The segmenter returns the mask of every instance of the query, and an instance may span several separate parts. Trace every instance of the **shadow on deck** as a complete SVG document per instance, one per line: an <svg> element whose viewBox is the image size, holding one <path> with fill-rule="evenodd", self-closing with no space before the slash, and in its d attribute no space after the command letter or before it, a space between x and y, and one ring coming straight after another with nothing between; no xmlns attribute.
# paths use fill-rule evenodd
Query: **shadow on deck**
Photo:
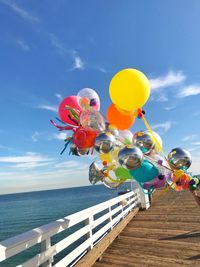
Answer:
<svg viewBox="0 0 200 267"><path fill-rule="evenodd" d="M100 260L95 263L92 267L125 266L160 266L164 267L173 266L200 266L200 209L195 202L192 196L189 192L176 192L172 190L163 195L158 191L153 197L152 205L149 210L140 212L134 217L120 234L119 238L116 238L110 246L104 252Z"/></svg>

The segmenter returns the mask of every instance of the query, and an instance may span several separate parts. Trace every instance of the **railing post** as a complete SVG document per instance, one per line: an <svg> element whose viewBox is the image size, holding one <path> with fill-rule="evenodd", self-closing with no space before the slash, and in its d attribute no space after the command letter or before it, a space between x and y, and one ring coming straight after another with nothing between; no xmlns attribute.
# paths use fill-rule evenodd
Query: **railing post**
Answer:
<svg viewBox="0 0 200 267"><path fill-rule="evenodd" d="M51 238L47 238L47 239L41 242L41 252L43 252L47 250L51 247ZM42 267L52 267L53 257L50 258L45 262L40 266Z"/></svg>
<svg viewBox="0 0 200 267"><path fill-rule="evenodd" d="M85 225L89 225L90 230L89 231L87 234L87 239L91 240L90 241L90 246L88 247L88 251L89 250L93 249L93 245L92 232L92 228L94 223L94 219L93 215L91 216L89 216L85 221Z"/></svg>
<svg viewBox="0 0 200 267"><path fill-rule="evenodd" d="M111 224L110 231L113 229L112 216L111 212L112 210L110 205L108 209L109 211L109 219L108 219Z"/></svg>
<svg viewBox="0 0 200 267"><path fill-rule="evenodd" d="M141 208L144 209L148 209L150 207L150 203L149 199L148 190L144 190L144 189L142 190L140 186L138 186L140 194L141 204ZM148 194L145 194L146 193Z"/></svg>

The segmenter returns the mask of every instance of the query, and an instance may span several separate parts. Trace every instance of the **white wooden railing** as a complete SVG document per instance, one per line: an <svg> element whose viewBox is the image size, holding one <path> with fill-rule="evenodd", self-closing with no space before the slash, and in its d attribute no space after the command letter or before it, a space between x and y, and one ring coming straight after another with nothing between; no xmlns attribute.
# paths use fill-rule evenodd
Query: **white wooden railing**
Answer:
<svg viewBox="0 0 200 267"><path fill-rule="evenodd" d="M132 210L137 206L148 209L149 205L146 197L139 188L135 190L104 202L68 216L51 223L16 236L0 242L0 262L1 262L15 255L20 253L37 244L41 244L41 251L36 255L27 261L17 266L19 267L34 267L38 266L47 267L55 266L57 267L72 266L86 253L90 250L108 233ZM53 236L82 222L82 226L77 230L52 246L51 242ZM84 236L86 236L85 240L77 245L75 248L56 263L54 263L54 258L53 257Z"/></svg>

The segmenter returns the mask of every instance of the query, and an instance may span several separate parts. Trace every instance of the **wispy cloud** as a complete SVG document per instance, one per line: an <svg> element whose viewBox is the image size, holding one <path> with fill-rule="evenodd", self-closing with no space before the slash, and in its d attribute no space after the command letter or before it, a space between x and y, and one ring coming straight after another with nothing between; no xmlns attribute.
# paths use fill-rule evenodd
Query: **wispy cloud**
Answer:
<svg viewBox="0 0 200 267"><path fill-rule="evenodd" d="M200 94L200 85L189 85L191 86L187 86L179 90L178 94L176 95L178 98L182 98L190 96L192 96Z"/></svg>
<svg viewBox="0 0 200 267"><path fill-rule="evenodd" d="M29 46L30 45L28 45L23 41L25 40L19 39L18 38L17 43L22 50L28 52L31 50Z"/></svg>
<svg viewBox="0 0 200 267"><path fill-rule="evenodd" d="M74 62L72 70L73 68L73 70L77 69L84 70L85 69L85 65L83 61L80 57L81 56L76 56L78 55L74 56Z"/></svg>
<svg viewBox="0 0 200 267"><path fill-rule="evenodd" d="M163 76L161 76L154 78L150 79L151 91L153 92L159 90L160 88L171 87L169 86L174 86L183 82L186 78L186 77L181 71L173 72L175 71L170 71L169 73Z"/></svg>
<svg viewBox="0 0 200 267"><path fill-rule="evenodd" d="M182 141L186 142L187 141L192 141L196 139L198 135L196 134L193 134L186 136L182 138Z"/></svg>
<svg viewBox="0 0 200 267"><path fill-rule="evenodd" d="M69 50L67 50L66 46L59 40L55 34L50 33L46 32L46 35L49 39L51 43L51 44L57 51L60 55L65 56L69 55Z"/></svg>
<svg viewBox="0 0 200 267"><path fill-rule="evenodd" d="M168 131L172 126L172 122L170 121L165 121L167 122L157 124L153 124L152 127L152 129L156 130L157 129L161 129L163 132L164 133Z"/></svg>
<svg viewBox="0 0 200 267"><path fill-rule="evenodd" d="M64 99L62 95L58 93L56 94L55 95L59 101L62 101Z"/></svg>
<svg viewBox="0 0 200 267"><path fill-rule="evenodd" d="M44 133L42 132L35 131L31 137L33 141L33 142L37 142L38 141L40 137L44 135Z"/></svg>
<svg viewBox="0 0 200 267"><path fill-rule="evenodd" d="M192 145L199 146L200 146L200 141L196 141L198 142L192 142Z"/></svg>
<svg viewBox="0 0 200 267"><path fill-rule="evenodd" d="M28 169L34 169L45 166L50 165L51 165L54 159L44 155L38 153L28 152L23 155L17 156L8 156L0 157L0 161L1 167L2 168L6 166L9 166L9 169L21 169L19 170Z"/></svg>
<svg viewBox="0 0 200 267"><path fill-rule="evenodd" d="M3 163L28 163L39 162L43 162L51 160L53 160L48 157L49 156L45 156L37 153L29 152L28 151L25 155L19 156L8 156L0 157L0 162Z"/></svg>
<svg viewBox="0 0 200 267"><path fill-rule="evenodd" d="M47 110L52 111L57 113L58 111L58 107L55 105L40 105L38 106L37 107L37 108Z"/></svg>
<svg viewBox="0 0 200 267"><path fill-rule="evenodd" d="M27 21L33 22L35 23L39 23L40 21L40 19L36 16L33 15L28 11L21 7L15 3L12 2L8 0L0 0L0 4L1 3L5 5L10 8L13 12L16 12L14 13Z"/></svg>
<svg viewBox="0 0 200 267"><path fill-rule="evenodd" d="M50 140L54 139L59 140L65 140L68 136L66 133L62 132L61 133L53 134L51 138L50 136Z"/></svg>
<svg viewBox="0 0 200 267"><path fill-rule="evenodd" d="M106 69L100 66L97 66L96 69L103 73L107 73Z"/></svg>
<svg viewBox="0 0 200 267"><path fill-rule="evenodd" d="M6 145L0 145L0 149L6 150L9 151L13 150L13 148L5 146Z"/></svg>
<svg viewBox="0 0 200 267"><path fill-rule="evenodd" d="M200 173L200 157L198 156L196 156L192 158L192 164L189 170L193 172L194 174L199 175Z"/></svg>
<svg viewBox="0 0 200 267"><path fill-rule="evenodd" d="M163 108L168 111L172 110L176 108L176 106L177 105L173 104L165 107Z"/></svg>
<svg viewBox="0 0 200 267"><path fill-rule="evenodd" d="M69 56L71 57L73 61L73 65L70 69L70 71L78 69L80 70L84 70L85 68L85 64L81 58L76 50L72 49L68 49L66 45L58 39L58 37L54 34L50 33L46 33L48 37L49 38L52 45L57 51L59 54L65 57Z"/></svg>
<svg viewBox="0 0 200 267"><path fill-rule="evenodd" d="M33 169L41 167L47 166L51 164L52 164L51 160L50 162L30 162L18 163L12 166L13 168L22 169Z"/></svg>
<svg viewBox="0 0 200 267"><path fill-rule="evenodd" d="M170 71L165 75L153 78L150 79L151 91L151 96L150 100L152 101L161 102L167 102L168 100L168 92L170 92L170 88L168 87L174 87L183 83L186 78L182 71Z"/></svg>

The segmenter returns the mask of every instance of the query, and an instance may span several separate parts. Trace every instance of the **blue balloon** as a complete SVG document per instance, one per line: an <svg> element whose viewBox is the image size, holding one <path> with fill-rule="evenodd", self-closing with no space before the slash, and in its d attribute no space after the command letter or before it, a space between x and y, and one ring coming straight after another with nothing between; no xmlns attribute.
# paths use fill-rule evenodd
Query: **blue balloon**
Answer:
<svg viewBox="0 0 200 267"><path fill-rule="evenodd" d="M150 162L146 160L144 160L139 168L131 170L130 171L131 174L133 178L137 181L141 183L147 182L152 180L156 177L158 176L159 172L157 168Z"/></svg>

